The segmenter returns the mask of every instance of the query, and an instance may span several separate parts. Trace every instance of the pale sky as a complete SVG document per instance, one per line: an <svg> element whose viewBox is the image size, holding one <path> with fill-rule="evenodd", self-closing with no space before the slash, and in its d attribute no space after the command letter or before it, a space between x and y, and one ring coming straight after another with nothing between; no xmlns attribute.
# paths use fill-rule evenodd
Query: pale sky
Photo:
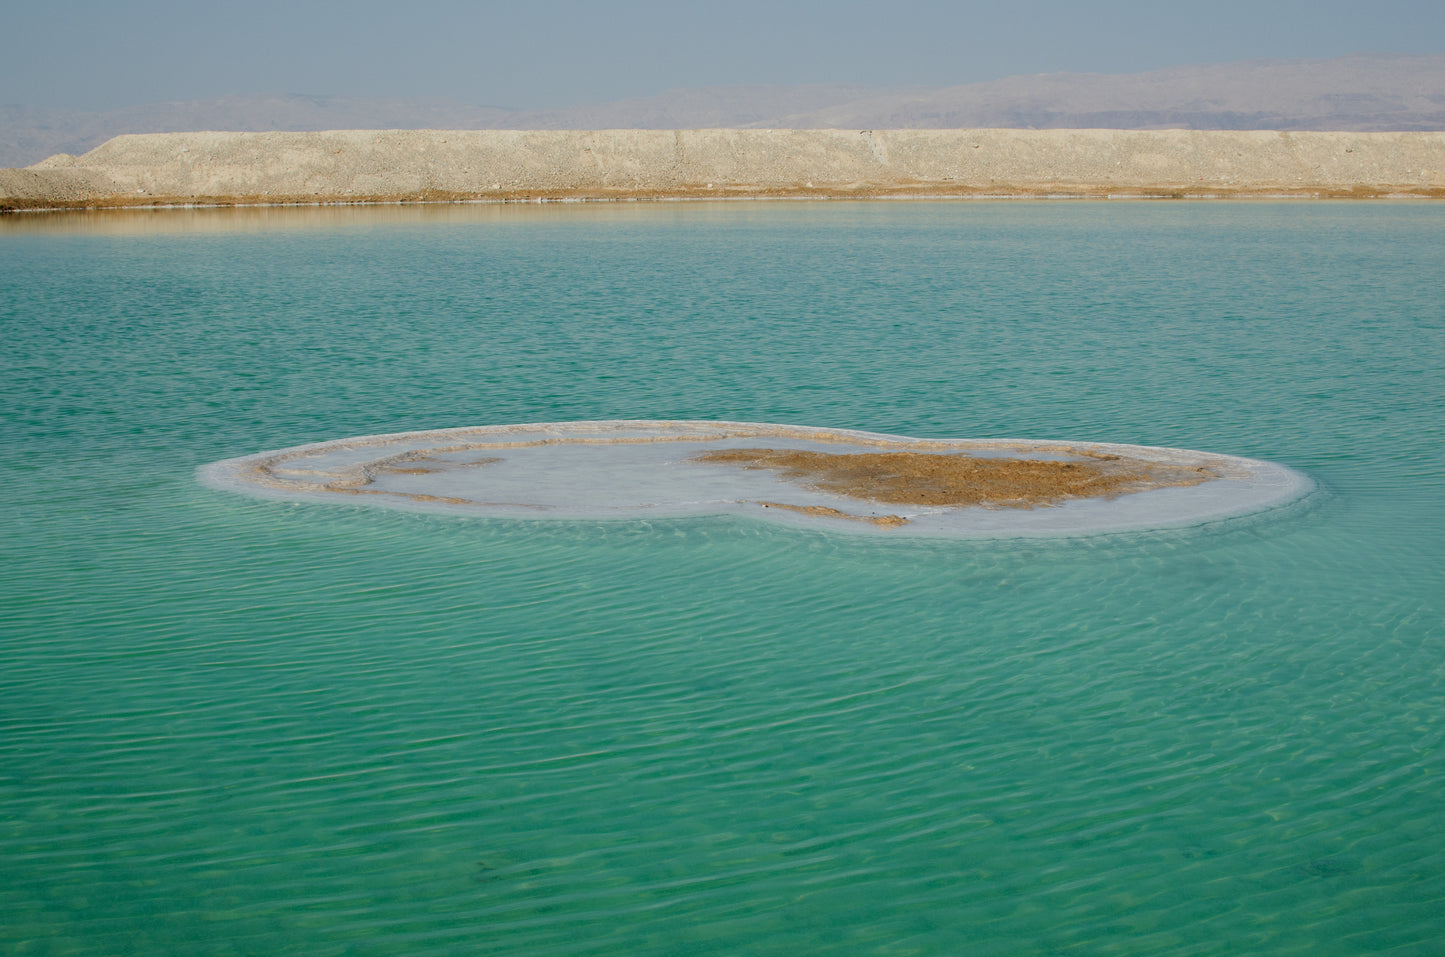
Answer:
<svg viewBox="0 0 1445 957"><path fill-rule="evenodd" d="M1174 66L1267 58L1318 58L1361 52L1445 54L1445 3L1440 0L1199 0L1195 3L1045 0L838 2L755 0L587 3L574 0L514 0L507 2L337 0L51 0L41 3L0 0L0 104L101 110L144 103L253 93L446 97L472 104L531 109L584 105L687 87L756 84L850 83L881 87L954 85L1022 74L1061 72L1129 73Z"/></svg>

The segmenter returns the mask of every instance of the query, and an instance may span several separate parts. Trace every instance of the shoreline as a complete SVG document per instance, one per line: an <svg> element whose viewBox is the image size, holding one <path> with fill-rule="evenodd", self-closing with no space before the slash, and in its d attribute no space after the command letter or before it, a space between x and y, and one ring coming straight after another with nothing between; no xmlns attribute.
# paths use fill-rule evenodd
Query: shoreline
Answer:
<svg viewBox="0 0 1445 957"><path fill-rule="evenodd" d="M494 198L381 197L357 199L277 199L257 200L253 197L208 197L203 202L181 197L164 197L153 200L130 200L122 196L100 202L80 200L50 203L0 196L0 215L32 213L154 211L358 208L466 205L487 206L654 204L681 203L784 202L1124 202L1364 202L1427 202L1445 199L1445 187L1408 192L1367 189L1344 191L1302 190L1291 192L1150 191L1068 192L925 192L911 193L774 192L737 195L714 195L685 192L634 194L619 196L576 194L519 195Z"/></svg>
<svg viewBox="0 0 1445 957"><path fill-rule="evenodd" d="M125 135L78 157L62 154L25 169L0 169L0 211L36 210L475 203L648 202L711 200L1230 199L1445 199L1445 132L1327 133L1232 131L1024 130L927 130L451 131L422 130L301 133L186 133Z"/></svg>

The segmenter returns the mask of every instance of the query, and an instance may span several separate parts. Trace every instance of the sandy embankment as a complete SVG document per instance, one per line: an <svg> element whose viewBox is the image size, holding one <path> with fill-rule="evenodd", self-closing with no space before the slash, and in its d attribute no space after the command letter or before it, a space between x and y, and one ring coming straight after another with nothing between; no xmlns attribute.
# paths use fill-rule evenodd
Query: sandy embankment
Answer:
<svg viewBox="0 0 1445 957"><path fill-rule="evenodd" d="M333 202L764 196L874 197L881 196L1247 196L1252 195L1445 197L1445 132L1396 133L1060 130L722 130L674 131L373 131L138 134L117 137L78 158L62 154L22 170L0 170L0 209L201 203L329 203Z"/></svg>

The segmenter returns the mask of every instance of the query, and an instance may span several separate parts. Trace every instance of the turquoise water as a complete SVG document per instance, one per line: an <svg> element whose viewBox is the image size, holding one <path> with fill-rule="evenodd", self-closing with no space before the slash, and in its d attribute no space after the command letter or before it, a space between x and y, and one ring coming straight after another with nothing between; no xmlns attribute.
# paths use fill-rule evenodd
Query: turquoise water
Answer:
<svg viewBox="0 0 1445 957"><path fill-rule="evenodd" d="M209 211L0 218L0 489L0 951L19 954L1434 954L1445 937L1445 205L1026 202ZM1277 461L1310 474L1320 489L1296 507L1204 529L1013 543L883 540L723 518L631 523L484 520L255 499L199 486L195 467L221 458L340 436L481 424L608 418L724 419L852 428L924 437L1066 438L1194 448Z"/></svg>

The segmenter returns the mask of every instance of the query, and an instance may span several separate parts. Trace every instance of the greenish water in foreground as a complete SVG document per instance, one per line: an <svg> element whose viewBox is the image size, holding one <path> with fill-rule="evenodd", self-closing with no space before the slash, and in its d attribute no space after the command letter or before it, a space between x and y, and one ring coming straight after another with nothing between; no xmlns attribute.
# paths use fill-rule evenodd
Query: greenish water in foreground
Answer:
<svg viewBox="0 0 1445 957"><path fill-rule="evenodd" d="M1445 206L1431 203L1033 203L755 204L141 212L0 219L0 953L15 954L729 954L1031 955L1436 954L1445 932ZM724 519L639 523L501 521L260 500L200 487L193 469L217 458L350 435L468 425L602 418L724 419L852 428L922 437L1060 438L1176 446L1275 460L1310 474L1320 489L1298 506L1209 528L1056 541L940 542L853 536Z"/></svg>

